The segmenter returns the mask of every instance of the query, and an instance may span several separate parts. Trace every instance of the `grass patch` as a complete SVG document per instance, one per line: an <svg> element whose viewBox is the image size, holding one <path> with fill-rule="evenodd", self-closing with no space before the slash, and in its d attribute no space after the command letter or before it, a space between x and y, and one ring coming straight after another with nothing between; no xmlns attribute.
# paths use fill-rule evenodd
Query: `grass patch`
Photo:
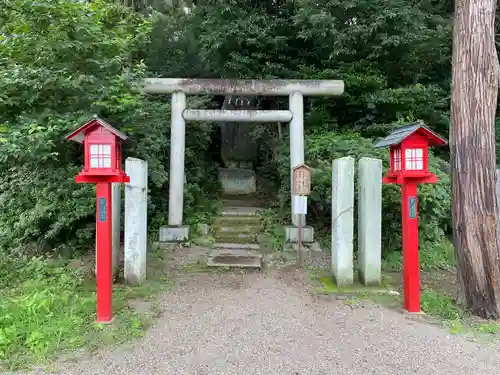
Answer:
<svg viewBox="0 0 500 375"><path fill-rule="evenodd" d="M101 345L119 342L128 338L142 335L145 327L150 324L155 314L153 296L159 291L172 285L169 281L161 277L150 279L141 286L132 288L121 284L114 284L113 289L113 310L115 314L115 321L109 325L95 324L96 297L94 281L84 279L82 271L68 267L67 263L59 260L38 257L29 259L5 260L0 268L0 341L0 367L12 370L33 365L44 365L60 354L69 353L81 348L95 349ZM149 307L139 312L130 307L129 302L139 298L147 302Z"/></svg>
<svg viewBox="0 0 500 375"><path fill-rule="evenodd" d="M452 297L447 295L441 294L431 289L428 289L421 292L421 309L427 314L433 316L438 317L444 320L454 320L463 319L466 315L465 310L460 307L453 301Z"/></svg>
<svg viewBox="0 0 500 375"><path fill-rule="evenodd" d="M349 296L350 300L343 300L346 304L351 303L355 300L360 299L367 299L386 305L392 305L399 301L398 292L391 285L392 279L383 277L380 286L366 286L359 283L354 283L353 285L342 287L336 285L329 271L325 269L312 268L308 268L308 276L309 280L314 281L319 285L316 289L316 293L321 294L329 294Z"/></svg>
<svg viewBox="0 0 500 375"><path fill-rule="evenodd" d="M421 293L421 309L426 315L428 322L444 326L453 334L472 334L476 337L500 339L500 322L492 321L485 321L473 316L466 308L457 304L450 292L452 283L448 279L455 274L448 271L422 273L422 278L424 289ZM310 281L316 281L319 285L316 289L316 293L348 296L348 300L343 300L343 304L355 305L360 299L367 299L384 306L391 308L403 308L403 292L400 288L398 278L393 274L383 275L381 287L368 287L357 283L347 287L340 287L335 284L328 270L311 268L308 273ZM437 290L440 286L443 290Z"/></svg>
<svg viewBox="0 0 500 375"><path fill-rule="evenodd" d="M494 321L486 321L473 316L468 309L463 306L458 305L450 295L431 289L426 289L421 294L421 306L423 311L431 317L438 318L441 323L448 328L451 333L456 334L467 333L471 332L479 335L484 338L489 336L499 340L500 336L500 322Z"/></svg>

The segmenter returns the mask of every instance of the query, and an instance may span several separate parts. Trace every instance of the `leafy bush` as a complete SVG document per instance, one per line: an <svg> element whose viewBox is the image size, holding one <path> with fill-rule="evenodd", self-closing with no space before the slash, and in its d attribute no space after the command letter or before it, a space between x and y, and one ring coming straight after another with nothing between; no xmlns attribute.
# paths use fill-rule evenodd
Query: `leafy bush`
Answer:
<svg viewBox="0 0 500 375"><path fill-rule="evenodd" d="M65 141L63 136L96 113L137 141L134 149L125 151L125 157L134 156L147 160L149 169L151 229L163 224L168 201L169 129L170 104L162 98L151 98L138 92L133 85L144 76L146 68L142 61L147 51L151 29L150 19L123 6L100 0L89 2L78 2L67 0L27 0L5 3L0 9L0 93L0 213L0 250L16 249L32 244L46 249L61 247L71 253L92 245L95 206L93 186L74 184L74 177L83 164L81 147ZM193 124L187 133L186 146L186 171L188 182L185 203L188 215L199 202L199 197L208 197L214 189L213 181L216 174L207 174L211 167L205 154L213 127L203 124Z"/></svg>

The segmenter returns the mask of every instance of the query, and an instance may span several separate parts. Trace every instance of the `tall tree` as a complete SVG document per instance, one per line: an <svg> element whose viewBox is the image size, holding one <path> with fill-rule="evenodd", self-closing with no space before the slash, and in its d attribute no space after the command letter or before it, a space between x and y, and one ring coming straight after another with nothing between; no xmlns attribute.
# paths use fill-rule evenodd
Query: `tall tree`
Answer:
<svg viewBox="0 0 500 375"><path fill-rule="evenodd" d="M461 296L473 313L485 318L500 318L500 248L496 234L496 211L497 203L495 191L495 133L494 124L496 111L498 84L497 59L495 45L495 18L496 0L456 0L455 5L455 20L453 36L451 126L450 135L453 205L452 209L454 245L457 257L458 279Z"/></svg>

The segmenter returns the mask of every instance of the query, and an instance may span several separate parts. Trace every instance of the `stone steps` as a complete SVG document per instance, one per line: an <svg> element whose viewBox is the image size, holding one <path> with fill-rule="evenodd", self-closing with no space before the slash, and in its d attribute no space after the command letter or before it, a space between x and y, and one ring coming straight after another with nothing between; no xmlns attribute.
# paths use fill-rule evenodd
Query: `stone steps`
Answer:
<svg viewBox="0 0 500 375"><path fill-rule="evenodd" d="M215 233L225 234L236 233L258 233L260 229L260 225L247 225L243 224L236 226L230 224L228 225L216 225L212 226L212 231Z"/></svg>
<svg viewBox="0 0 500 375"><path fill-rule="evenodd" d="M207 260L207 265L211 267L226 267L249 268L262 268L262 259L263 257L261 253L257 251L242 249L221 249L217 250L213 250L210 254Z"/></svg>
<svg viewBox="0 0 500 375"><path fill-rule="evenodd" d="M221 216L215 219L213 227L217 228L218 227L229 226L233 227L244 226L260 226L260 217L255 215L253 216L243 216L232 215L228 216Z"/></svg>
<svg viewBox="0 0 500 375"><path fill-rule="evenodd" d="M216 219L212 228L212 232L216 241L214 248L207 258L207 266L213 267L262 268L262 254L257 240L260 229L260 222L259 211L263 209L256 200L254 196L225 196L222 200L224 207L220 216Z"/></svg>
<svg viewBox="0 0 500 375"><path fill-rule="evenodd" d="M228 216L257 216L259 212L263 209L262 208L254 207L243 207L233 206L223 207L222 215L227 217Z"/></svg>
<svg viewBox="0 0 500 375"><path fill-rule="evenodd" d="M262 208L266 205L264 203L255 198L249 199L241 199L237 198L233 199L225 198L227 199L222 199L220 200L224 207L230 207L228 206L239 207L247 207Z"/></svg>
<svg viewBox="0 0 500 375"><path fill-rule="evenodd" d="M214 248L217 249L221 250L222 249L226 250L230 249L249 250L253 250L257 251L261 249L259 244L251 243L226 243L228 242L222 243L217 242L214 244Z"/></svg>
<svg viewBox="0 0 500 375"><path fill-rule="evenodd" d="M237 232L229 233L215 233L214 236L216 242L223 243L257 243L257 233L243 233Z"/></svg>

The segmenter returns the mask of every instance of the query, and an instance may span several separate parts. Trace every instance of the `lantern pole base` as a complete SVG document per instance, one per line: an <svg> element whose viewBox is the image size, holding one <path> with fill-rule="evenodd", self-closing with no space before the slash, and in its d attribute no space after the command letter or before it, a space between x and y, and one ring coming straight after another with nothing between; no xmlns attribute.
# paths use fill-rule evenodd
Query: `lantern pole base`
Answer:
<svg viewBox="0 0 500 375"><path fill-rule="evenodd" d="M112 318L108 320L102 319L97 318L94 323L97 324L101 324L106 325L113 324L115 321L115 317L113 316Z"/></svg>
<svg viewBox="0 0 500 375"><path fill-rule="evenodd" d="M409 316L426 316L427 314L423 311L411 312L404 309L402 311L404 315Z"/></svg>

